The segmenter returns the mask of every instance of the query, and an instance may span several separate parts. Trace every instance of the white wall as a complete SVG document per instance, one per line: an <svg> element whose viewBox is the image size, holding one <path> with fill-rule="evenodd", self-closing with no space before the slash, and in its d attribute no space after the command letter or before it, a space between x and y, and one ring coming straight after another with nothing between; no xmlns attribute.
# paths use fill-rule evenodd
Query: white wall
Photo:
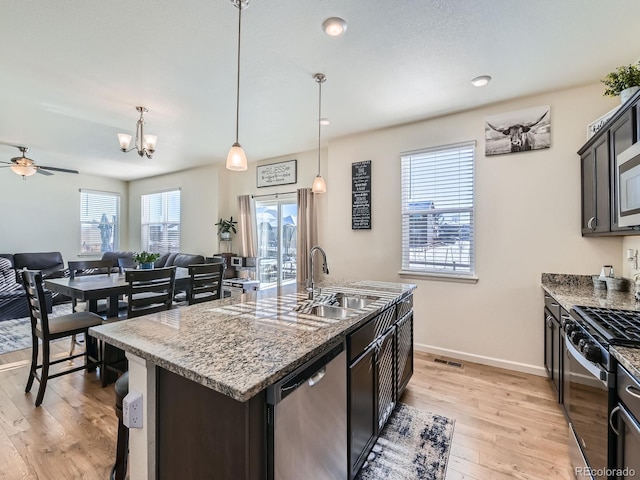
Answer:
<svg viewBox="0 0 640 480"><path fill-rule="evenodd" d="M127 248L128 235L127 231L128 221L127 182L94 176L57 173L53 176L33 175L24 181L8 169L1 169L0 174L0 248L1 253L38 252L60 251L65 262L78 259L80 248L80 198L79 189L86 189L117 193L121 194L121 223L120 246L123 250Z"/></svg>
<svg viewBox="0 0 640 480"><path fill-rule="evenodd" d="M586 141L586 125L614 107L615 101L603 98L601 84L499 103L485 108L393 128L369 132L331 142L329 147L327 209L320 231L321 243L326 247L332 275L348 278L403 281L419 285L415 295L415 341L419 348L467 359L541 373L543 361L542 294L540 287L540 273L545 272L589 274L598 273L603 263L621 267L622 238L582 238L580 231L580 162L576 152ZM398 276L401 263L400 153L407 151L476 139L476 267L479 280L476 285ZM540 105L551 105L552 148L545 150L489 157L484 156L484 116ZM372 231L351 231L351 162L372 160Z"/></svg>
<svg viewBox="0 0 640 480"><path fill-rule="evenodd" d="M192 254L211 255L217 251L217 229L214 225L218 220L219 188L219 167L212 165L129 182L129 246L134 251L141 251L141 195L179 188L181 192L181 252Z"/></svg>

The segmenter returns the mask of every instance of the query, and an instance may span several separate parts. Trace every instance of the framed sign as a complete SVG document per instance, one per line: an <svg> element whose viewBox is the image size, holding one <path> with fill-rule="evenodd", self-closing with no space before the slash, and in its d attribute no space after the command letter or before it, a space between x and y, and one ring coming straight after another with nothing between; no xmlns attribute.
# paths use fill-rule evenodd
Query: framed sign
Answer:
<svg viewBox="0 0 640 480"><path fill-rule="evenodd" d="M371 160L352 163L352 230L371 229Z"/></svg>
<svg viewBox="0 0 640 480"><path fill-rule="evenodd" d="M297 161L296 159L288 161L265 165L257 166L257 187L267 187L280 185L293 184L297 183Z"/></svg>

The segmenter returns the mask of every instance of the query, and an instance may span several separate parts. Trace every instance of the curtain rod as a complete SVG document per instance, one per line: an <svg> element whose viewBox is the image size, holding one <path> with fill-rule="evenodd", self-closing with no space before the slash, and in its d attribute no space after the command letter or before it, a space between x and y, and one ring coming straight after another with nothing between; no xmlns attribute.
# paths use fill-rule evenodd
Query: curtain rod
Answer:
<svg viewBox="0 0 640 480"><path fill-rule="evenodd" d="M298 192L296 191L292 191L288 192L278 192L270 194L256 195L252 195L252 198L266 197L271 196L275 196L277 199L278 195L281 195L294 194Z"/></svg>

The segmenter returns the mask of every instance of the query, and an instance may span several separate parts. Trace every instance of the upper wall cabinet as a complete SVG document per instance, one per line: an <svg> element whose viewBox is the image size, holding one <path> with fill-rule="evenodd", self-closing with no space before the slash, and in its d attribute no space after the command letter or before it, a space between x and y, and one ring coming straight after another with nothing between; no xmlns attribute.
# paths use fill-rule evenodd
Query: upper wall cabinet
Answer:
<svg viewBox="0 0 640 480"><path fill-rule="evenodd" d="M640 91L621 107L611 119L578 151L581 159L582 211L581 229L583 236L592 235L634 235L640 233L628 227L619 227L617 212L617 188L615 176L617 155L638 141L640 129Z"/></svg>

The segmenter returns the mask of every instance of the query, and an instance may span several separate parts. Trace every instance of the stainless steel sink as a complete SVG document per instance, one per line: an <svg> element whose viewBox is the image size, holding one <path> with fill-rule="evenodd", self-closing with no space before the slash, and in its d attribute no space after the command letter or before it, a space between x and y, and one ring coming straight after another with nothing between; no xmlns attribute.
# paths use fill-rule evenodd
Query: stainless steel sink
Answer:
<svg viewBox="0 0 640 480"><path fill-rule="evenodd" d="M331 304L344 308L351 309L361 309L379 299L374 297L362 297L350 296L343 293L339 293L332 299Z"/></svg>
<svg viewBox="0 0 640 480"><path fill-rule="evenodd" d="M309 312L311 315L328 318L337 319L343 319L347 318L350 313L347 309L323 304L321 304L312 306Z"/></svg>

